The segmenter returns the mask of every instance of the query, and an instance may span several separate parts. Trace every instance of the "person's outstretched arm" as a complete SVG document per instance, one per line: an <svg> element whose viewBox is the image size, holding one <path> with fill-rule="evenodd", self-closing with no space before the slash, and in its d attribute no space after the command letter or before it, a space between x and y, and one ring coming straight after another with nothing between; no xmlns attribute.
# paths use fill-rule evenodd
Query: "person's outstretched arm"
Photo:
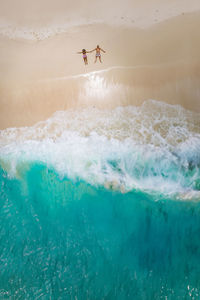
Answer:
<svg viewBox="0 0 200 300"><path fill-rule="evenodd" d="M77 54L82 54L82 52L77 52Z"/></svg>
<svg viewBox="0 0 200 300"><path fill-rule="evenodd" d="M94 49L90 51L87 52L90 53L97 50L95 49L97 48Z"/></svg>
<svg viewBox="0 0 200 300"><path fill-rule="evenodd" d="M107 52L101 48L99 49L105 53Z"/></svg>

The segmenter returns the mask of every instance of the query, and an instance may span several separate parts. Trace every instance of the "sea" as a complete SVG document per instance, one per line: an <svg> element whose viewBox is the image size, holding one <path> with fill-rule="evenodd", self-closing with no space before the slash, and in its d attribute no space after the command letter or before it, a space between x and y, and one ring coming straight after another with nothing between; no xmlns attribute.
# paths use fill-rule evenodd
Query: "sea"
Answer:
<svg viewBox="0 0 200 300"><path fill-rule="evenodd" d="M151 99L138 106L121 106L107 110L93 107L55 112L50 118L31 127L8 128L0 131L0 295L0 299L7 299L106 300L200 299L200 114L187 110L179 105L173 105Z"/></svg>

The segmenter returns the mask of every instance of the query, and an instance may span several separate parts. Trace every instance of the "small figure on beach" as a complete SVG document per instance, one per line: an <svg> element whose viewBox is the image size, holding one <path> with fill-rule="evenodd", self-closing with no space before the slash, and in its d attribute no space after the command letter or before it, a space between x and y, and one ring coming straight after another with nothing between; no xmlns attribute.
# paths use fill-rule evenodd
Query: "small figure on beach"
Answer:
<svg viewBox="0 0 200 300"><path fill-rule="evenodd" d="M101 48L100 47L98 44L97 47L94 49L88 52L90 52L96 51L96 52L94 64L95 63L96 63L98 57L99 59L99 60L102 64L101 57L101 52L102 50L105 54L106 51L105 51Z"/></svg>
<svg viewBox="0 0 200 300"><path fill-rule="evenodd" d="M87 53L91 52L92 51L87 51L84 49L83 48L81 52L77 52L77 54L83 54L83 59L86 66L88 63L87 57Z"/></svg>

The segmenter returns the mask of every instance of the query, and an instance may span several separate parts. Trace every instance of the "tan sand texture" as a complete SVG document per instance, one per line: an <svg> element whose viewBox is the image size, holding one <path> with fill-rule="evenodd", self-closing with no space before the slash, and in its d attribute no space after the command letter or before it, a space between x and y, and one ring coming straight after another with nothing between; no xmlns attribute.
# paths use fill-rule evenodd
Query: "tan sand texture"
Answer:
<svg viewBox="0 0 200 300"><path fill-rule="evenodd" d="M93 106L105 109L121 105L138 105L149 98L174 104L180 104L189 110L200 111L200 42L199 38L200 18L200 12L183 13L169 19L144 28L101 24L89 24L71 27L64 33L58 33L47 39L34 41L10 39L2 36L0 42L0 129L10 127L31 125L47 118L56 111L71 108ZM94 52L88 55L89 65L85 67L81 56L75 52L85 48L91 51L97 44L107 51L102 55L103 65L98 62L94 65Z"/></svg>

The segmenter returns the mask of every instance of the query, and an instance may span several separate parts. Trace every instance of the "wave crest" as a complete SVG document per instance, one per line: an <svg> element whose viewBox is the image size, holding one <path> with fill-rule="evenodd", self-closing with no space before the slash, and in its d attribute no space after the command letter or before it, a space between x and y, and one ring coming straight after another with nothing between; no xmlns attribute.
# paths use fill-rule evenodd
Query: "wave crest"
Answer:
<svg viewBox="0 0 200 300"><path fill-rule="evenodd" d="M155 191L167 194L177 194L183 197L199 198L200 158L200 136L199 115L186 110L179 106L174 106L153 100L149 100L139 107L119 107L113 110L101 110L94 108L72 111L74 110L56 112L51 118L32 127L14 128L1 131L0 140L1 146L0 151L1 163L11 176L19 176L24 168L26 169L30 162L39 161L55 168L61 177L67 176L73 179L80 178L94 185L103 185L108 188L120 190L126 192L132 189L140 189L150 191Z"/></svg>

